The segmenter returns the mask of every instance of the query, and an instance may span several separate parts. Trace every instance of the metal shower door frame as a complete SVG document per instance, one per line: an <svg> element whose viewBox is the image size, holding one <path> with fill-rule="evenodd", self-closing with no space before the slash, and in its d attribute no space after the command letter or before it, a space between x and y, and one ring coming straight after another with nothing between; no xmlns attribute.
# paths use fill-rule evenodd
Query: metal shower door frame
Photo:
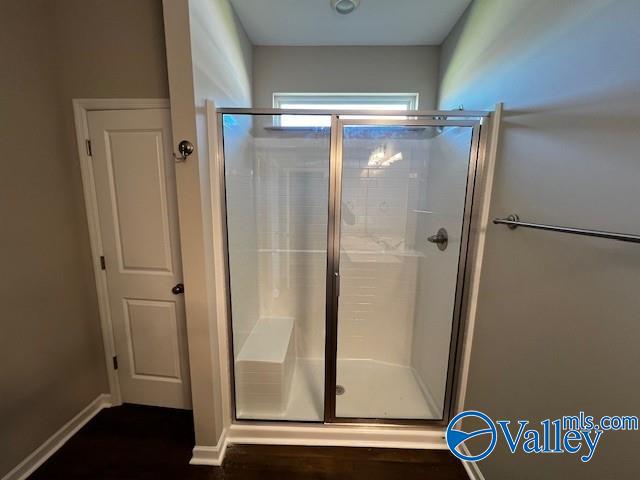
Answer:
<svg viewBox="0 0 640 480"><path fill-rule="evenodd" d="M231 412L233 423L262 425L284 423L290 424L371 425L386 424L390 426L422 428L446 426L453 411L453 392L456 382L457 367L456 360L460 353L460 334L470 266L467 260L470 242L470 229L476 179L482 166L480 157L480 139L481 119L490 115L487 111L343 111L258 108L217 108L216 112L218 145L217 150L218 162L217 166L222 216L222 247L224 254L224 264L226 299L226 324L227 330ZM342 193L342 149L344 125L379 125L421 127L443 127L452 126L469 127L473 129L466 188L461 241L449 357L443 418L434 420L379 418L350 418L336 416L336 395L338 295L340 248L340 200ZM231 276L229 265L225 163L223 118L225 114L250 115L314 115L331 117L328 199L325 344L324 419L316 421L257 419L237 419L233 335ZM378 117L371 119L349 119L344 116L361 116ZM406 119L384 119L403 115Z"/></svg>
<svg viewBox="0 0 640 480"><path fill-rule="evenodd" d="M474 190L478 173L478 162L481 122L477 120L417 119L353 119L341 118L344 114L333 114L331 124L331 131L329 205L327 240L327 278L325 344L325 381L324 422L330 424L387 424L399 426L446 426L453 413L453 393L457 370L456 363L459 352L459 340L462 323L463 302L469 265L467 261L470 233L472 209L474 201ZM337 345L338 339L340 272L340 240L344 130L344 126L446 127L464 127L472 129L467 176L460 248L458 255L458 266L446 380L445 396L443 408L443 419L411 419L356 417L338 417L336 412L337 364L338 356Z"/></svg>

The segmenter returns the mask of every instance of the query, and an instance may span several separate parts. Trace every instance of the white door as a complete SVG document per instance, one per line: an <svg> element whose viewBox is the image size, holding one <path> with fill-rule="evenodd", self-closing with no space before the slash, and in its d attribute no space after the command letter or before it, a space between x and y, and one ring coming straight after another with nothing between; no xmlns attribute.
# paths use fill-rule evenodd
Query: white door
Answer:
<svg viewBox="0 0 640 480"><path fill-rule="evenodd" d="M114 331L119 380L123 402L190 409L191 403L185 324L184 296L171 291L182 279L174 167L172 155L170 113L168 109L133 110L92 111L88 113L88 119L104 256L104 264L109 295L109 307Z"/></svg>

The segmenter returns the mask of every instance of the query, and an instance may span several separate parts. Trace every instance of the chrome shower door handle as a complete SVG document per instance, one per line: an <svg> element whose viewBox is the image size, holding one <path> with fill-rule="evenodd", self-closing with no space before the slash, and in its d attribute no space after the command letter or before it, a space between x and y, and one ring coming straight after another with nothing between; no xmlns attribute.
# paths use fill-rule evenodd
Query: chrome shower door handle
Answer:
<svg viewBox="0 0 640 480"><path fill-rule="evenodd" d="M428 241L437 245L438 249L442 251L446 250L448 243L448 234L445 228L440 228L436 234L432 235L427 238Z"/></svg>

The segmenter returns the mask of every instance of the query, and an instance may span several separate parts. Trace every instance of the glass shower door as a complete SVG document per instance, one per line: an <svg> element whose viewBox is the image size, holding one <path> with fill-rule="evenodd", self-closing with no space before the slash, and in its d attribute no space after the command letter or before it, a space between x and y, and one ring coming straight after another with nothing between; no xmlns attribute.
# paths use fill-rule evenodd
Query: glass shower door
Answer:
<svg viewBox="0 0 640 480"><path fill-rule="evenodd" d="M233 392L235 418L241 420L320 421L324 420L324 367L326 306L325 301L330 143L329 116L317 115L318 127L282 128L282 115L240 113L222 113L219 118L223 143L223 175L225 188L229 302L231 320Z"/></svg>
<svg viewBox="0 0 640 480"><path fill-rule="evenodd" d="M475 122L395 121L340 120L338 135L338 149L335 236L340 241L334 246L337 304L337 339L335 417L346 421L387 420L442 420L446 418L457 328L470 205L475 173L475 154L471 151L478 133Z"/></svg>

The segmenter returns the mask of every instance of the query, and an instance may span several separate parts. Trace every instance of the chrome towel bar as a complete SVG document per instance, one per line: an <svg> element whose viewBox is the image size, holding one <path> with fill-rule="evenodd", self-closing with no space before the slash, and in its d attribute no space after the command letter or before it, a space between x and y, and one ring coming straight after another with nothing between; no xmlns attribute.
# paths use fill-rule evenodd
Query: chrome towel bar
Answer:
<svg viewBox="0 0 640 480"><path fill-rule="evenodd" d="M526 222L522 222L517 214L512 214L505 218L495 218L492 223L506 225L511 229L519 227L574 234L593 237L604 238L626 242L636 243L640 243L640 235L620 233L568 227L533 223Z"/></svg>

